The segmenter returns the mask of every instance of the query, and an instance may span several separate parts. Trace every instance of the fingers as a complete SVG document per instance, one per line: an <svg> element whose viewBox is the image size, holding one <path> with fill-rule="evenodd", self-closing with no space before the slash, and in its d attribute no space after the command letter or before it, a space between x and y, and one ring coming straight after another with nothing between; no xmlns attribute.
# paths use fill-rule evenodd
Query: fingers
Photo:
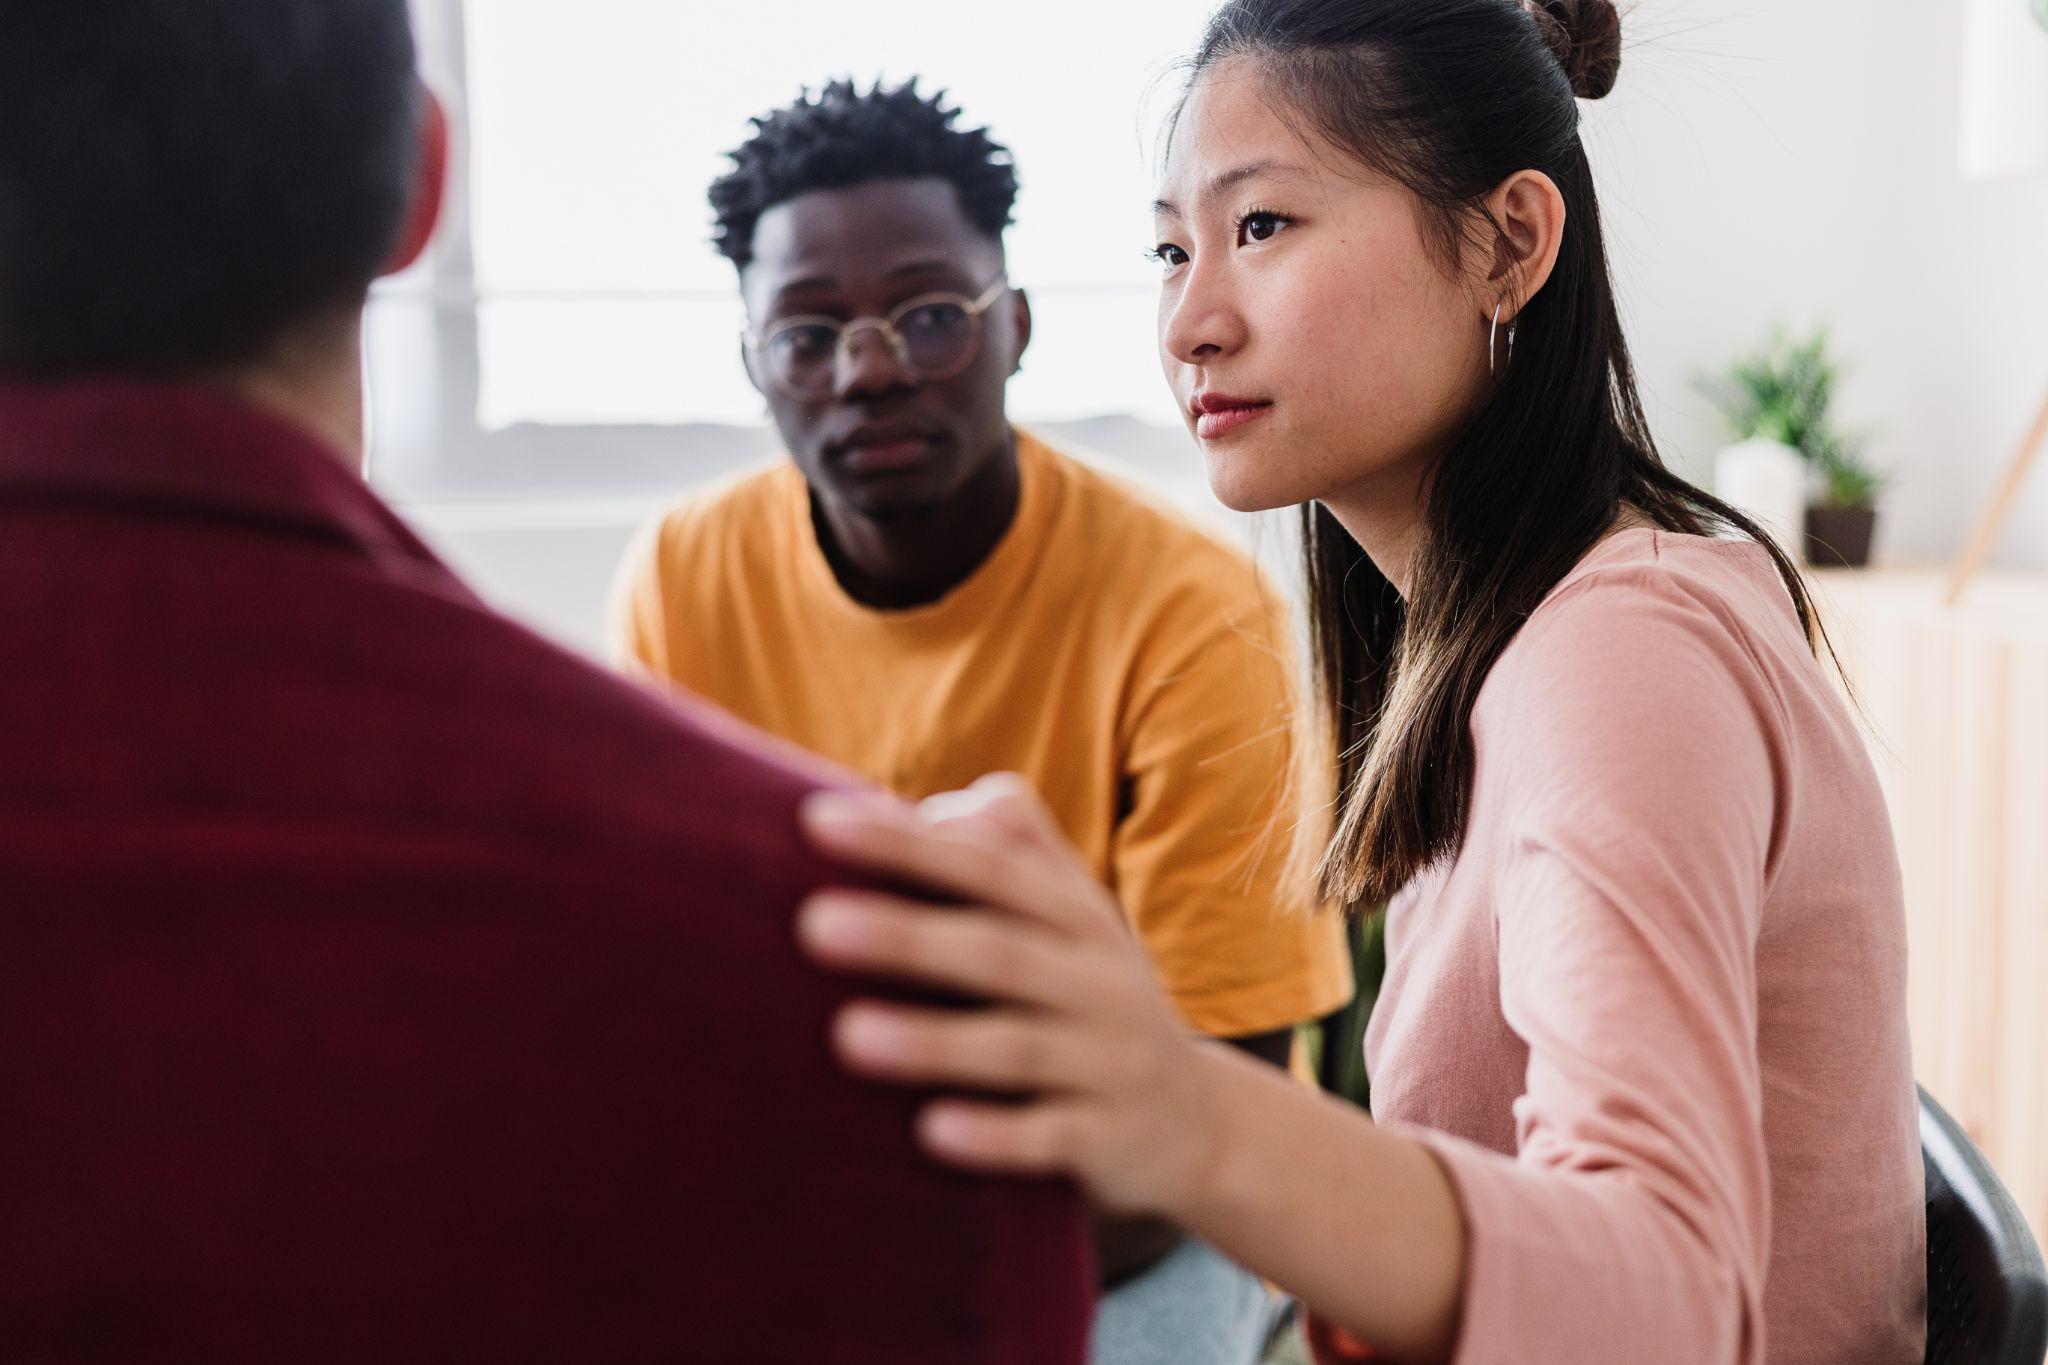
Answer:
<svg viewBox="0 0 2048 1365"><path fill-rule="evenodd" d="M1065 837L1028 780L1015 773L1002 772L985 775L966 788L935 794L917 803L918 812L934 825L979 824L991 827L1007 835L1041 845L1065 846Z"/></svg>
<svg viewBox="0 0 2048 1365"><path fill-rule="evenodd" d="M849 1068L862 1075L906 1085L963 1088L999 1092L1061 1092L1085 1089L1099 1080L1100 1060L1073 1026L1052 1015L1016 1010L948 1010L862 1002L841 1011L834 1024L834 1044Z"/></svg>
<svg viewBox="0 0 2048 1365"><path fill-rule="evenodd" d="M949 1099L928 1104L917 1119L917 1139L933 1156L949 1164L986 1173L1026 1176L1080 1176L1077 1157L1083 1148L1084 1112L1078 1104L1047 1102L1018 1105L983 1100Z"/></svg>
<svg viewBox="0 0 2048 1365"><path fill-rule="evenodd" d="M1100 989L1102 972L1087 949L1029 921L983 912L940 908L880 893L822 892L805 901L798 918L798 940L815 959L829 967L916 982L977 997L1053 1009L1089 998L1089 992Z"/></svg>
<svg viewBox="0 0 2048 1365"><path fill-rule="evenodd" d="M971 903L995 906L1076 934L1096 934L1107 924L1121 924L1121 916L1100 886L1065 846L1048 847L1006 833L978 819L949 819L937 825L915 812L874 800L828 793L814 796L804 804L802 818L811 840L830 854Z"/></svg>
<svg viewBox="0 0 2048 1365"><path fill-rule="evenodd" d="M930 824L941 827L980 820L988 803L984 796L970 788L939 793L917 802L917 811Z"/></svg>
<svg viewBox="0 0 2048 1365"><path fill-rule="evenodd" d="M978 803L978 815L1014 836L1045 848L1066 848L1068 840L1030 781L1014 771L987 774L976 781L967 791Z"/></svg>

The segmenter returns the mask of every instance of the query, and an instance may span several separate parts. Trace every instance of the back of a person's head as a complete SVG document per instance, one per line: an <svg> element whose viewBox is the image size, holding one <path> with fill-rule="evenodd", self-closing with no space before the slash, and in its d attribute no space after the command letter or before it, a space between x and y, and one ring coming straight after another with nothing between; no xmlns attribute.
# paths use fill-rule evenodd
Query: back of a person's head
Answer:
<svg viewBox="0 0 2048 1365"><path fill-rule="evenodd" d="M0 0L0 371L45 378L100 373L179 375L248 363L302 323L358 307L400 231L413 181L420 99L406 0Z"/></svg>

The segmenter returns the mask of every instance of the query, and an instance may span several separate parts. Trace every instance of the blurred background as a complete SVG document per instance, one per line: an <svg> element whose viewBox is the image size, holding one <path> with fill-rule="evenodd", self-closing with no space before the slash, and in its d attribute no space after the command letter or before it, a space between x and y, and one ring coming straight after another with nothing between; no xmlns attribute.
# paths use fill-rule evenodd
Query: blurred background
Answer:
<svg viewBox="0 0 2048 1365"><path fill-rule="evenodd" d="M1209 10L1201 0L1044 0L1008 13L932 0L699 7L649 0L415 0L430 70L464 121L461 207L429 263L379 292L372 349L376 479L505 594L505 605L587 645L611 547L601 544L686 486L774 449L738 358L739 311L730 267L711 250L704 191L754 115L833 75L925 77L1013 148L1023 184L1011 241L1013 278L1032 292L1040 331L1012 399L1019 420L1058 426L1199 496L1200 473L1154 363L1155 268L1145 260L1157 125L1179 88L1174 66ZM1624 306L1656 427L1673 462L1703 481L1728 433L1695 381L1757 346L1774 326L1828 327L1846 372L1835 406L1889 474L1875 553L1886 563L1935 563L1955 554L2048 385L2048 171L1977 179L1968 164L1966 6L1861 0L1645 0L1633 8L1622 83L1586 115ZM2048 480L2028 489L1998 545L1998 563L2048 569ZM2030 111L2048 126L2048 96Z"/></svg>
<svg viewBox="0 0 2048 1365"><path fill-rule="evenodd" d="M1697 481L1765 502L1775 497L1875 519L1869 566L1817 575L1893 799L1913 916L1915 1056L1922 1078L1992 1154L2039 1229L2048 1226L2048 822L2048 467L2007 479L2048 389L2048 36L2026 0L1644 0L1633 7L1621 84L1586 117L1623 304L1654 426L1672 463ZM1182 504L1217 517L1154 360L1155 267L1145 260L1157 127L1179 89L1174 67L1209 9L1197 0L1047 0L1005 8L935 0L784 0L775 6L681 6L666 0L414 0L430 73L460 122L455 215L428 262L380 288L371 313L372 477L503 608L581 650L599 648L605 588L628 535L683 490L777 452L738 358L739 308L730 267L711 249L704 191L749 118L832 76L925 78L1014 150L1023 186L1011 243L1011 278L1033 295L1037 338L1012 395L1012 416L1072 445L1125 462ZM1996 501L2005 512L1980 572L1954 604L1948 573Z"/></svg>

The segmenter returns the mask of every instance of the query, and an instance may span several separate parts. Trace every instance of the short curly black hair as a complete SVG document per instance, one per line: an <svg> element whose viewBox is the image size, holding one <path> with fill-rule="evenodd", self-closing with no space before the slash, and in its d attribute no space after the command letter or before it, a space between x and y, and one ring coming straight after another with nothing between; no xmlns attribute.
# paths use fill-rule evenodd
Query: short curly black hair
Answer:
<svg viewBox="0 0 2048 1365"><path fill-rule="evenodd" d="M815 94L807 87L792 104L752 120L756 133L729 155L735 167L710 185L709 198L716 220L713 240L719 251L743 271L751 262L754 232L760 216L770 208L810 191L848 187L880 179L940 177L954 185L964 216L980 231L998 240L1010 222L1018 185L1012 154L983 128L968 130L955 127L961 110L946 105L946 91L923 97L916 76L893 88L879 83L862 92L849 80L832 81Z"/></svg>

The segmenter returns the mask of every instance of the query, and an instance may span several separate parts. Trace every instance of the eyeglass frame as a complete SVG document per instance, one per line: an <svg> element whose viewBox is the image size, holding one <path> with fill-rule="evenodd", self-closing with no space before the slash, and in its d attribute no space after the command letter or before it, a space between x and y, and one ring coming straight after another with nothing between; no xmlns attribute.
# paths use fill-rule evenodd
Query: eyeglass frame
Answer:
<svg viewBox="0 0 2048 1365"><path fill-rule="evenodd" d="M1012 287L1004 274L997 276L977 299L954 291L935 291L911 297L884 314L857 317L844 322L824 314L799 314L778 320L765 332L742 330L742 343L751 356L764 357L768 346L781 334L798 326L829 326L838 333L833 355L833 384L821 393L798 393L778 378L772 365L762 359L761 370L770 386L795 402L813 402L828 396L837 386L837 366L850 347L848 339L864 329L880 332L899 368L919 383L941 382L965 371L979 354L985 330L984 315ZM974 336L958 364L943 373L928 374L919 370L908 358L908 343L896 325L900 319L916 309L940 302L956 302L974 325Z"/></svg>

